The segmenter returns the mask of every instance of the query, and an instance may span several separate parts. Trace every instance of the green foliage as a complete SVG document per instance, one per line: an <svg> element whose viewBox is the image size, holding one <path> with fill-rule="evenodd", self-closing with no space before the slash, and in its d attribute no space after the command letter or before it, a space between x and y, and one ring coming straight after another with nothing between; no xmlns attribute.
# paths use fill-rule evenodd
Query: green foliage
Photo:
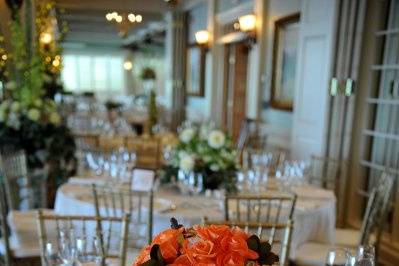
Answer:
<svg viewBox="0 0 399 266"><path fill-rule="evenodd" d="M35 101L43 96L43 90L44 70L43 63L37 52L36 47L34 47L34 53L30 56L28 52L28 45L25 32L19 17L18 15L14 20L10 22L12 54L13 56L13 62L14 69L12 72L11 80L15 82L15 89L11 92L12 98L17 101L23 106L26 107L30 105Z"/></svg>
<svg viewBox="0 0 399 266"><path fill-rule="evenodd" d="M156 92L153 90L151 90L149 100L148 109L149 117L149 125L150 133L153 134L153 131L154 127L157 123L158 117L158 113L156 99Z"/></svg>
<svg viewBox="0 0 399 266"><path fill-rule="evenodd" d="M143 69L141 73L141 79L144 80L154 80L156 79L156 75L155 71L151 68L150 67L147 67L143 68Z"/></svg>

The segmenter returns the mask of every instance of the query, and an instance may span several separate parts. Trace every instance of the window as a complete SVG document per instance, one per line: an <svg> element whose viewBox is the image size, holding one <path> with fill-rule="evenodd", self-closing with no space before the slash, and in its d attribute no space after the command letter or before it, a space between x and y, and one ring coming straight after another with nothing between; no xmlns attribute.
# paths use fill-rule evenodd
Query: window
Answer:
<svg viewBox="0 0 399 266"><path fill-rule="evenodd" d="M381 174L381 172L388 167L398 178L399 174L399 45L399 0L376 1L379 6L376 12L380 12L379 17L382 25L378 26L373 35L376 44L375 59L369 66L368 70L369 75L366 99L367 116L366 123L362 129L362 134L363 142L360 163L363 173L360 177L361 179L357 188L357 192L366 199ZM396 182L388 215L389 221L386 230L385 240L389 240L390 243L399 243L399 184Z"/></svg>
<svg viewBox="0 0 399 266"><path fill-rule="evenodd" d="M63 62L62 79L66 90L79 93L89 91L107 95L108 94L114 92L123 92L125 87L123 63L123 55L110 55L98 54L68 53L64 55Z"/></svg>

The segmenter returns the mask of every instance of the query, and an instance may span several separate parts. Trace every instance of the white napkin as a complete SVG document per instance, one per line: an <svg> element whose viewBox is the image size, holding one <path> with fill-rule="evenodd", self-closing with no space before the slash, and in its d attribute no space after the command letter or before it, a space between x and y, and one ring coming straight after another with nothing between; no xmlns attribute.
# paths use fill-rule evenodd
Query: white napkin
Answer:
<svg viewBox="0 0 399 266"><path fill-rule="evenodd" d="M68 181L69 184L78 185L93 185L91 184L99 185L103 185L106 183L104 179L100 178L90 177L70 177Z"/></svg>
<svg viewBox="0 0 399 266"><path fill-rule="evenodd" d="M155 176L155 172L153 170L141 169L136 169L133 171L132 188L133 190L144 191L150 191L152 188L154 181Z"/></svg>
<svg viewBox="0 0 399 266"><path fill-rule="evenodd" d="M297 195L299 198L303 198L322 199L328 199L335 198L334 192L333 191L306 185L306 186L295 187L294 191Z"/></svg>

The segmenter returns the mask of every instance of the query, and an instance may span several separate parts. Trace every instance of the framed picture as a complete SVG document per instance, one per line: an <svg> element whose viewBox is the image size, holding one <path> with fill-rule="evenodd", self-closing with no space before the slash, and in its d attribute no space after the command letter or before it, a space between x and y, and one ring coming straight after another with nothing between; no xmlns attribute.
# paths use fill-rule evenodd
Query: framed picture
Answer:
<svg viewBox="0 0 399 266"><path fill-rule="evenodd" d="M193 96L204 97L205 69L205 50L203 47L196 44L188 46L187 50L186 59L186 69L185 73L186 88L186 92L188 96Z"/></svg>
<svg viewBox="0 0 399 266"><path fill-rule="evenodd" d="M296 72L298 39L300 14L296 13L277 20L275 23L273 53L272 78L271 79L271 93L270 106L277 109L292 111L293 109L293 103L295 87Z"/></svg>

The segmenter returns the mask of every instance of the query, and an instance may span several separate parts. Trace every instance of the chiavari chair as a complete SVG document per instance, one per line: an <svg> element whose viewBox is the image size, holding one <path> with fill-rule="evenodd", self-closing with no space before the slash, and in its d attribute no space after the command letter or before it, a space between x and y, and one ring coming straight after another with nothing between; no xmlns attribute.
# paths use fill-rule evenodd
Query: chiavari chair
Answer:
<svg viewBox="0 0 399 266"><path fill-rule="evenodd" d="M348 229L337 229L336 240L335 246L351 249L356 249L357 246L362 245L375 245L377 254L381 235L386 217L389 204L389 200L392 190L394 182L393 174L388 171L383 171L376 185L369 194L368 201L361 228L360 231ZM330 245L313 242L308 242L301 245L297 251L297 255L294 261L294 265L301 265L305 266L310 265L323 265L325 258L325 256L330 248Z"/></svg>
<svg viewBox="0 0 399 266"><path fill-rule="evenodd" d="M7 222L8 209L7 202L6 191L4 182L0 180L0 242L0 265L10 266L23 265L32 266L36 266L40 265L40 254L38 249L34 246L25 244L26 245L22 245L16 241L16 239L11 237L12 233L9 226Z"/></svg>
<svg viewBox="0 0 399 266"><path fill-rule="evenodd" d="M110 152L119 150L121 147L125 147L125 136L99 136L98 143L99 141L98 145L99 149L105 152Z"/></svg>
<svg viewBox="0 0 399 266"><path fill-rule="evenodd" d="M153 193L152 189L145 191L132 190L132 189L124 187L100 186L93 184L92 188L95 205L96 216L101 217L107 217L111 216L115 217L119 217L126 213L127 213L131 216L131 220L129 226L131 229L132 240L128 247L136 248L140 248L146 244L151 243L152 239L153 215Z"/></svg>
<svg viewBox="0 0 399 266"><path fill-rule="evenodd" d="M25 152L21 151L15 151L17 152L1 155L0 160L1 158L0 170L4 176L7 199L10 209L30 209L36 207L41 207L45 205L45 173L43 172L33 175L28 175L27 158Z"/></svg>
<svg viewBox="0 0 399 266"><path fill-rule="evenodd" d="M339 186L340 176L344 176L346 168L345 170L346 163L342 161L336 159L325 157L319 157L312 154L310 164L309 171L308 175L309 175L308 179L310 184L323 188L332 190L336 191Z"/></svg>
<svg viewBox="0 0 399 266"><path fill-rule="evenodd" d="M275 195L269 194L261 195L241 194L226 195L224 205L225 215L224 213L225 220L249 222L254 222L256 223L263 222L280 223L293 218L297 196L294 194L289 193L281 194L280 193Z"/></svg>
<svg viewBox="0 0 399 266"><path fill-rule="evenodd" d="M127 139L127 149L130 151L135 151L137 155L137 161L136 163L137 167L143 168L158 169L160 160L160 140L156 137L132 137Z"/></svg>
<svg viewBox="0 0 399 266"><path fill-rule="evenodd" d="M100 252L101 265L112 265L125 266L126 264L128 236L129 237L128 225L130 221L130 216L126 214L120 217L77 216L47 215L40 210L39 209L37 216L37 224L39 235L39 240L42 265L46 266L50 266L47 256L46 251L49 242L59 249L62 240L60 233L56 235L55 239L50 239L48 233L47 229L52 226L55 226L58 232L65 230L74 230L76 236L86 237L91 234L99 239ZM88 249L87 251L89 255L93 250Z"/></svg>
<svg viewBox="0 0 399 266"><path fill-rule="evenodd" d="M275 222L267 222L245 221L230 220L220 221L210 221L206 216L204 219L204 225L225 225L233 227L238 227L243 230L250 235L254 234L258 236L262 241L266 241L272 246L272 251L279 255L279 265L284 266L289 265L289 257L293 225L293 221L289 219L283 222L273 223Z"/></svg>

